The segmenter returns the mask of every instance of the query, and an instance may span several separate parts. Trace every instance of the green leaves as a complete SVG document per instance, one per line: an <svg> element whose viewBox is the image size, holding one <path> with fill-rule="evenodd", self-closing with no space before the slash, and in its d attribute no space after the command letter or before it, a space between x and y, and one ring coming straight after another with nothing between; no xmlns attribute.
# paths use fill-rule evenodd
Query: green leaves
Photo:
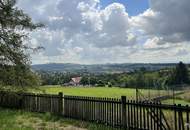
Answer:
<svg viewBox="0 0 190 130"><path fill-rule="evenodd" d="M186 66L183 62L181 62L175 67L177 68L173 69L173 71L170 77L170 83L173 85L177 85L188 84L189 82L189 77L188 70Z"/></svg>
<svg viewBox="0 0 190 130"><path fill-rule="evenodd" d="M33 50L35 51L39 49L41 49L41 47L33 48L23 44L23 42L28 36L28 32L43 26L41 23L36 23L38 24L33 23L31 18L21 10L19 9L15 6L16 2L16 0L0 0L0 68L0 79L2 84L7 85L16 85L20 86L29 85L33 85L30 83L33 83L37 81L35 78L35 74L31 71L29 66L30 64L29 50Z"/></svg>

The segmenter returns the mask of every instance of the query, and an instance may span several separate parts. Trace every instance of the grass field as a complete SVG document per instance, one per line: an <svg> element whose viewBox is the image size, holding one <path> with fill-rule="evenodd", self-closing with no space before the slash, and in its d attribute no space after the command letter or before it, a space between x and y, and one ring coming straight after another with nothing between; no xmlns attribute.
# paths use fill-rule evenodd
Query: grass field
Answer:
<svg viewBox="0 0 190 130"><path fill-rule="evenodd" d="M48 113L43 114L27 112L19 110L13 110L0 108L0 130L106 130L111 129L104 126L80 121L65 119L61 117L54 116Z"/></svg>
<svg viewBox="0 0 190 130"><path fill-rule="evenodd" d="M182 99L174 99L176 100L170 99L166 99L168 100L165 100L161 103L173 105L174 104L188 105L190 105L190 102L187 101Z"/></svg>
<svg viewBox="0 0 190 130"><path fill-rule="evenodd" d="M175 103L176 104L189 105L190 105L190 91L188 90L186 90L185 93L181 94L176 96L174 102L173 99L168 99L162 102L164 103L171 104Z"/></svg>
<svg viewBox="0 0 190 130"><path fill-rule="evenodd" d="M185 93L177 96L178 99L185 100L188 102L190 102L190 91L188 91Z"/></svg>
<svg viewBox="0 0 190 130"><path fill-rule="evenodd" d="M101 97L107 97L116 98L120 98L122 96L127 96L128 99L135 99L136 97L136 90L132 88L122 88L114 87L110 88L106 87L87 87L89 88L81 87L70 87L52 86L44 86L40 88L40 90L46 93L53 94L58 94L59 92L63 92L64 95L81 96ZM147 97L150 95L150 97L154 96L158 96L160 94L164 94L168 93L164 90L159 90L161 91L156 90L140 89L139 88L140 93Z"/></svg>
<svg viewBox="0 0 190 130"><path fill-rule="evenodd" d="M117 98L121 98L121 96L125 96L130 100L136 99L136 90L133 88L124 88L114 87L110 88L106 87L64 87L56 85L52 85L48 86L41 86L36 88L38 89L31 89L27 90L30 92L37 93L57 94L62 91L64 95L80 96L99 97ZM148 98L150 95L150 98L154 97L173 93L172 91L160 90L156 90L150 89L152 90L146 89L139 89L140 93L144 95L144 97ZM190 103L190 91L188 90L187 89L186 93L179 95L175 97L176 99L175 103L178 104L180 103L181 104L185 105ZM170 99L163 101L163 103L172 104L173 104L173 99ZM13 89L11 88L13 87L9 87L9 90L17 90L17 88ZM180 91L175 91L178 92Z"/></svg>
<svg viewBox="0 0 190 130"><path fill-rule="evenodd" d="M132 88L122 88L114 87L110 88L106 87L90 87L86 88L82 87L70 87L52 86L44 86L40 88L40 90L46 93L53 94L58 94L59 92L63 92L63 94L68 95L77 96L81 96L100 97L104 97L119 98L122 96L126 96L126 97L131 100L136 98L136 90ZM153 90L143 89L139 89L140 93L141 93L146 97L150 97L148 96L152 97L150 98L162 95L171 94L172 94L171 90L170 92L163 90ZM190 92L187 91L187 93L180 95L177 96L175 100L175 103L178 104L186 105L190 105ZM167 99L169 100L164 100L163 103L168 104L173 104L173 99Z"/></svg>

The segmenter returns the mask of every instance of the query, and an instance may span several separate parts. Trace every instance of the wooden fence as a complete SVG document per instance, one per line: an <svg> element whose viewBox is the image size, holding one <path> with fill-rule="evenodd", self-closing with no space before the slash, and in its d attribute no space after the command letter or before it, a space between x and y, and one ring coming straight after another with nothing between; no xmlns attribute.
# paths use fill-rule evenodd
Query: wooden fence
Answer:
<svg viewBox="0 0 190 130"><path fill-rule="evenodd" d="M189 118L190 108L189 106L173 105L164 105L160 103L154 103L146 101L142 102L132 101L126 100L126 96L122 96L121 99L109 98L82 97L74 96L67 96L60 93L58 95L42 94L21 93L5 92L0 92L0 107L12 108L21 109L34 112L48 112L59 115L64 117L69 118L87 121L93 122L106 125L115 129L138 130L190 130L190 124Z"/></svg>

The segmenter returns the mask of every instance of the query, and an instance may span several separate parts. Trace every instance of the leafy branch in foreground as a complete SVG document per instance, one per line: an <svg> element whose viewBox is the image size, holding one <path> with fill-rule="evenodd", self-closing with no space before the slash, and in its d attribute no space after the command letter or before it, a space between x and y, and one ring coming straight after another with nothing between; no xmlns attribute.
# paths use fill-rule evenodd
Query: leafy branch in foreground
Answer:
<svg viewBox="0 0 190 130"><path fill-rule="evenodd" d="M31 18L21 10L16 7L16 0L0 0L0 84L7 85L14 85L23 86L30 85L32 84L28 82L33 82L34 80L34 74L30 69L30 57L29 53L31 50L35 52L36 48L32 48L23 42L26 41L28 37L28 32L32 31L44 25L37 23L38 24L33 23ZM37 49L39 48L41 47L37 47Z"/></svg>

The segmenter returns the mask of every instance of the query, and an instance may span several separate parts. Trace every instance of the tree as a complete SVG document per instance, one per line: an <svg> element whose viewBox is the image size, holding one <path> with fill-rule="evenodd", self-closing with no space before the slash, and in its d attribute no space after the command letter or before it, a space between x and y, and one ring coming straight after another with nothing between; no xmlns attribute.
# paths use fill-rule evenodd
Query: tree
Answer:
<svg viewBox="0 0 190 130"><path fill-rule="evenodd" d="M112 87L112 83L110 82L107 83L108 87Z"/></svg>
<svg viewBox="0 0 190 130"><path fill-rule="evenodd" d="M172 74L171 75L170 80L171 84L176 84L174 85L179 84L188 84L189 83L189 79L188 70L186 66L183 62L179 62L175 69L174 69Z"/></svg>
<svg viewBox="0 0 190 130"><path fill-rule="evenodd" d="M142 72L138 72L136 76L136 87L141 88L145 87L144 86L144 74Z"/></svg>
<svg viewBox="0 0 190 130"><path fill-rule="evenodd" d="M100 87L106 86L105 85L105 83L101 80L99 80L97 86Z"/></svg>
<svg viewBox="0 0 190 130"><path fill-rule="evenodd" d="M22 86L22 87L26 86L30 86L39 85L40 81L38 77L34 72L30 71L30 69L26 66L22 66L18 65L16 66L7 66L5 70L4 68L1 72L0 70L0 76L1 82L3 82L2 84L6 86L6 85L17 86Z"/></svg>
<svg viewBox="0 0 190 130"><path fill-rule="evenodd" d="M28 32L38 28L42 26L42 24L37 24L33 23L30 17L21 10L16 7L16 0L0 0L0 77L1 79L0 83L4 84L5 85L12 85L16 83L15 85L19 85L21 86L26 85L27 81L33 81L33 78L34 74L30 69L30 60L29 53L31 50L34 51L39 49L42 47L33 48L23 43L28 37ZM8 80L5 78L12 76L13 76L13 79Z"/></svg>
<svg viewBox="0 0 190 130"><path fill-rule="evenodd" d="M81 84L84 85L88 85L89 83L89 78L87 76L83 76L81 80Z"/></svg>

